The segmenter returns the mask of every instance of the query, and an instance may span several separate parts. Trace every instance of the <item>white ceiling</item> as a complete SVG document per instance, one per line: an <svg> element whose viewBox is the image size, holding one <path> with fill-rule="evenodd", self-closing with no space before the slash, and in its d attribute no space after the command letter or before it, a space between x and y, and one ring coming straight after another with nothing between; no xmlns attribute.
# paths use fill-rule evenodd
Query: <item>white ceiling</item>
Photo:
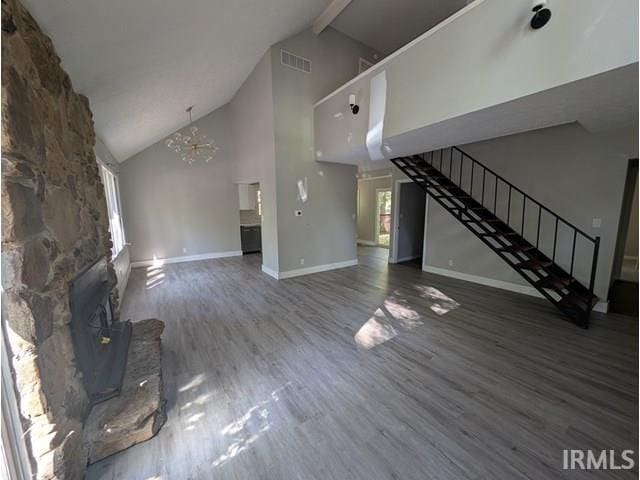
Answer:
<svg viewBox="0 0 640 480"><path fill-rule="evenodd" d="M398 49L468 4L470 0L353 0L330 25L336 29L387 55Z"/></svg>
<svg viewBox="0 0 640 480"><path fill-rule="evenodd" d="M185 125L187 120L185 108L194 104L194 121L229 101L267 49L272 45L308 27L329 4L328 0L22 0L41 26L51 37L76 90L90 98L97 134L118 161L123 161ZM386 54L405 44L465 5L467 0L354 0L332 24L334 28Z"/></svg>
<svg viewBox="0 0 640 480"><path fill-rule="evenodd" d="M194 104L194 120L223 105L229 101L267 49L272 45L309 26L331 0L28 0L22 1L52 39L76 90L90 98L97 133L117 159L121 162L186 124L185 107Z"/></svg>

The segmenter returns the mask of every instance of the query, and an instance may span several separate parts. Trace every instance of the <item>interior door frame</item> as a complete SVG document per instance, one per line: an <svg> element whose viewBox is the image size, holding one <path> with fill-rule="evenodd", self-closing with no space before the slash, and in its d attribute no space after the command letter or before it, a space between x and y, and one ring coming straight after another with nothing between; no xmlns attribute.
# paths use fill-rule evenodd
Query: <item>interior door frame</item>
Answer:
<svg viewBox="0 0 640 480"><path fill-rule="evenodd" d="M393 189L390 187L385 187L381 188L375 188L375 210L374 233L374 241L378 247L387 248L391 245L383 246L379 241L380 230L379 227L380 214L379 193L381 192L385 192L389 191L391 194L391 204L393 209ZM389 244L391 241L391 230L390 235Z"/></svg>
<svg viewBox="0 0 640 480"><path fill-rule="evenodd" d="M609 283L610 287L620 276L624 258L624 254L633 200L635 194L636 182L640 182L638 175L638 158L634 158L627 161L627 168L625 172L625 183L624 187L617 233L611 276Z"/></svg>
<svg viewBox="0 0 640 480"><path fill-rule="evenodd" d="M392 192L392 210L391 225L390 248L389 263L398 263L398 254L399 230L400 222L399 222L401 190L402 184L410 183L414 183L412 179L406 178L395 179L395 181ZM425 192L425 219L423 237L422 262L422 269L423 271L426 264L427 232L428 204L429 195Z"/></svg>

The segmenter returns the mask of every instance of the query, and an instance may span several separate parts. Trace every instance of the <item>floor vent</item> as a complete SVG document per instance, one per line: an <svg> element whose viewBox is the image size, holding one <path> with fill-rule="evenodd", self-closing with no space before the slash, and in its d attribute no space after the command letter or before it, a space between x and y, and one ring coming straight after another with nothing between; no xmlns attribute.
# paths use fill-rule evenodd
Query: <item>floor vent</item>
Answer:
<svg viewBox="0 0 640 480"><path fill-rule="evenodd" d="M311 73L311 61L303 57L298 56L291 53L285 50L281 50L281 64L305 73Z"/></svg>

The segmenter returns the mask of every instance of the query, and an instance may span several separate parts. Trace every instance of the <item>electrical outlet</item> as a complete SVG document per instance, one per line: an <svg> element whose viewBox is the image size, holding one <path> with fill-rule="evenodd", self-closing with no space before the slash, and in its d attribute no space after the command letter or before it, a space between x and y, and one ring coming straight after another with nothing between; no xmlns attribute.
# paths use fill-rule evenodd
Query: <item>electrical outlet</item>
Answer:
<svg viewBox="0 0 640 480"><path fill-rule="evenodd" d="M448 263L449 266L453 266L454 264L454 262L451 258L448 262Z"/></svg>
<svg viewBox="0 0 640 480"><path fill-rule="evenodd" d="M300 260L300 265L304 265L305 264L305 260L306 259L302 258Z"/></svg>
<svg viewBox="0 0 640 480"><path fill-rule="evenodd" d="M602 224L602 219L600 218L593 218L592 223L592 227L595 228L601 228Z"/></svg>
<svg viewBox="0 0 640 480"><path fill-rule="evenodd" d="M182 250L183 253L187 253L187 248L185 247L183 247Z"/></svg>

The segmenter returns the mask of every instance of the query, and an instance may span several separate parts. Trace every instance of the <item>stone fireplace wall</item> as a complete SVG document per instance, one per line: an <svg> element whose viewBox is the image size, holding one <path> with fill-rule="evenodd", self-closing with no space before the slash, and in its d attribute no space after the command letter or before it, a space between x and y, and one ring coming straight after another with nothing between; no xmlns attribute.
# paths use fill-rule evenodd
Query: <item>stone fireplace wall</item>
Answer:
<svg viewBox="0 0 640 480"><path fill-rule="evenodd" d="M104 255L110 256L111 246L105 197L93 149L95 141L92 117L87 98L74 92L70 79L61 66L52 43L22 5L15 0L2 0L2 221L3 317L24 425L38 478L82 478L88 455L82 443L83 428L89 409L89 402L75 365L70 329L69 282L85 267Z"/></svg>

